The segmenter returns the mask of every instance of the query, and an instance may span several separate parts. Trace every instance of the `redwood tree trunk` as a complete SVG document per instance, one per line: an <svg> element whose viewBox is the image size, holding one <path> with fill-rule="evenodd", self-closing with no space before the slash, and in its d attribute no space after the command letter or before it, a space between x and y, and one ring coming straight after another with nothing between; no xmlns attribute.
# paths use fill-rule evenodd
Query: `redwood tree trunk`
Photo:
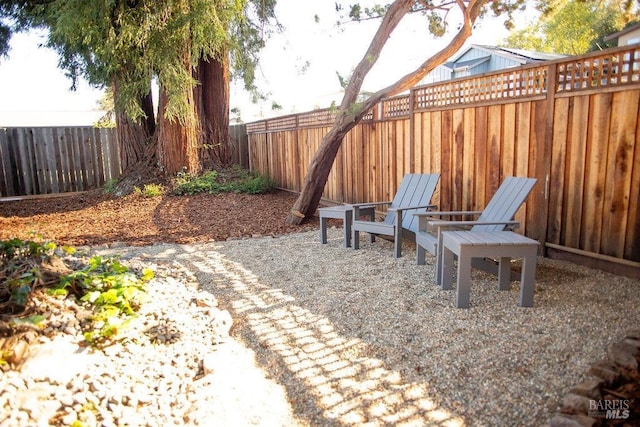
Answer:
<svg viewBox="0 0 640 427"><path fill-rule="evenodd" d="M198 129L192 90L187 90L184 96L187 97L189 104L192 108L192 114L183 120L171 120L164 115L165 107L167 103L167 95L161 87L159 98L159 114L157 132L157 155L160 166L165 174L174 175L180 172L185 172L191 174L198 174L201 170L200 159L198 145Z"/></svg>
<svg viewBox="0 0 640 427"><path fill-rule="evenodd" d="M229 126L230 84L229 68L227 55L223 54L218 58L200 59L195 77L200 83L194 90L195 101L197 106L198 116L200 127L199 143L202 162L204 167L210 169L220 166L228 166L231 162L231 156Z"/></svg>
<svg viewBox="0 0 640 427"><path fill-rule="evenodd" d="M116 107L116 129L120 151L122 170L125 175L135 168L141 162L152 161L155 155L155 142L154 138L155 128L155 119L151 92L140 100L141 107L147 117L136 122L128 118L124 112ZM117 98L118 85L115 81L113 85L114 98Z"/></svg>

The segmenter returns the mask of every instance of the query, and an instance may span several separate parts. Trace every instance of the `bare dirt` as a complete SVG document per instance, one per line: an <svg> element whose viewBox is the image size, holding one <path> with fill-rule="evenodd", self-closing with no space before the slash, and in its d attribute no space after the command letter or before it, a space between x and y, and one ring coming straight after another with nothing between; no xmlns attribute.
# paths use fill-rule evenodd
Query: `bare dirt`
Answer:
<svg viewBox="0 0 640 427"><path fill-rule="evenodd" d="M56 197L41 197L15 201L0 201L0 239L17 238L28 240L39 238L53 241L60 245L76 246L109 244L115 242L122 242L128 245L148 245L158 242L187 244L214 240L219 241L235 238L278 235L315 229L319 228L317 216L300 226L286 225L285 219L297 196L286 191L274 191L266 194L256 195L230 193L220 194L201 194L190 196L178 196L168 195L149 197L135 194L119 198L105 193L101 189L89 192Z"/></svg>

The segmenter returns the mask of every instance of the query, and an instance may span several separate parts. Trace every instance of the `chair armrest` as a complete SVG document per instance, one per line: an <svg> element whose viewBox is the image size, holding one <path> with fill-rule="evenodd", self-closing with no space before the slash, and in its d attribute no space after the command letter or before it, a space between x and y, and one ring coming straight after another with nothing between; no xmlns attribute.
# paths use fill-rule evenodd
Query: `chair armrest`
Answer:
<svg viewBox="0 0 640 427"><path fill-rule="evenodd" d="M429 221L429 225L439 228L452 227L468 227L476 225L501 225L503 224L512 228L518 228L521 224L517 221Z"/></svg>
<svg viewBox="0 0 640 427"><path fill-rule="evenodd" d="M361 207L370 207L383 205L392 203L392 201L385 201L381 202L372 202L366 203L348 204L354 208L356 207L360 208Z"/></svg>
<svg viewBox="0 0 640 427"><path fill-rule="evenodd" d="M424 213L414 213L414 216L418 216L418 230L423 232L427 232L427 224L428 220L435 217L448 216L478 215L482 213L482 211L431 211Z"/></svg>
<svg viewBox="0 0 640 427"><path fill-rule="evenodd" d="M418 216L446 216L453 215L451 216L474 215L480 214L483 212L481 211L430 211L426 213L416 213L413 215Z"/></svg>
<svg viewBox="0 0 640 427"><path fill-rule="evenodd" d="M413 206L409 207L395 208L389 208L388 211L402 211L416 209L427 209L437 207L437 205L436 205L428 204L430 205ZM421 214L414 214L417 215L422 215L427 214L429 213L425 213Z"/></svg>

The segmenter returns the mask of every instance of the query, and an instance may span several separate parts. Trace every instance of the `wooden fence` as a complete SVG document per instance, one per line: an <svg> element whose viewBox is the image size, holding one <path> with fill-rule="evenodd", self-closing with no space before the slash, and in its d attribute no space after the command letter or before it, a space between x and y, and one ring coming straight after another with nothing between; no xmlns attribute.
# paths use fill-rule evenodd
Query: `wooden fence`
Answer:
<svg viewBox="0 0 640 427"><path fill-rule="evenodd" d="M0 196L32 195L81 191L98 188L111 179L120 177L120 159L115 129L84 127L69 128L59 127L43 127L39 128L14 128L0 129Z"/></svg>
<svg viewBox="0 0 640 427"><path fill-rule="evenodd" d="M83 191L101 187L110 180L119 178L121 173L121 164L116 130L111 128L75 127L71 128L63 127L36 127L34 128L0 128L0 197L57 193ZM231 160L233 164L239 164L249 168L248 145L245 125L235 125L230 127Z"/></svg>
<svg viewBox="0 0 640 427"><path fill-rule="evenodd" d="M345 136L323 196L333 202L358 202L390 200L404 173L441 172L441 180L435 199L442 210L482 209L504 178L511 175L537 177L538 183L516 218L522 223L521 232L540 241L547 255L565 258L640 278L640 124L640 45L635 45L577 57L413 88L409 94L384 100ZM281 188L299 192L311 159L335 118L330 110L323 110L247 124L251 168L274 178Z"/></svg>

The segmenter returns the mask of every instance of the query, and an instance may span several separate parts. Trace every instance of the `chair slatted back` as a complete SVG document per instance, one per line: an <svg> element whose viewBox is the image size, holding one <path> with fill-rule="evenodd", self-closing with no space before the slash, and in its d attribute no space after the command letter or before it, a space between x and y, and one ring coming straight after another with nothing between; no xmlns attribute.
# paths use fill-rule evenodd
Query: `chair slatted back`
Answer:
<svg viewBox="0 0 640 427"><path fill-rule="evenodd" d="M500 186L487 205L478 219L480 221L511 221L520 207L524 202L533 188L537 180L536 178L516 177L507 177ZM500 225L476 225L472 227L472 231L503 231L507 226L499 224Z"/></svg>
<svg viewBox="0 0 640 427"><path fill-rule="evenodd" d="M404 176L391 204L390 208L402 208L414 206L422 206L430 204L431 199L434 193L441 174L436 173L434 174L408 174ZM417 209L403 212L402 223L402 228L415 232L418 227L418 220L413 213L422 212L426 212L426 209ZM393 224L396 216L395 212L389 211L383 221L388 224Z"/></svg>

